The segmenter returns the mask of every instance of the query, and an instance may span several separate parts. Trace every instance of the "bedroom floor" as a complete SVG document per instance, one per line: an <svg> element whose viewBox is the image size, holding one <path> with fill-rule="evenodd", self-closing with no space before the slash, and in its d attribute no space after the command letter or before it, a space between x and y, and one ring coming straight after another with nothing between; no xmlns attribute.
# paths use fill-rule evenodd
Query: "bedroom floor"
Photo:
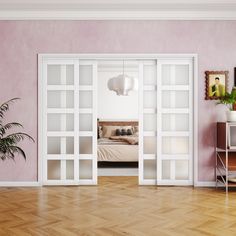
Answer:
<svg viewBox="0 0 236 236"><path fill-rule="evenodd" d="M224 191L213 188L169 187L137 186L137 177L99 177L99 186L61 187L21 188L0 188L0 235L69 235L77 235L81 236L92 235L100 236L115 235L136 235L134 236L158 235L162 236L169 235L235 235L236 225L235 220L236 210L236 192L230 192L227 199Z"/></svg>

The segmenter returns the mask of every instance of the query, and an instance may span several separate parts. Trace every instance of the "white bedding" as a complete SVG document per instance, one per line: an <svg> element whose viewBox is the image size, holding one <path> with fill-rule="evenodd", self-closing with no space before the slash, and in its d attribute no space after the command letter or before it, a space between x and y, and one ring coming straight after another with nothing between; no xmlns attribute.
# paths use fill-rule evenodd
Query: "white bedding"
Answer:
<svg viewBox="0 0 236 236"><path fill-rule="evenodd" d="M126 142L119 140L111 140L107 138L101 138L103 139L98 139L98 150L97 154L98 157L98 161L120 162L137 162L138 160L138 145L130 145Z"/></svg>

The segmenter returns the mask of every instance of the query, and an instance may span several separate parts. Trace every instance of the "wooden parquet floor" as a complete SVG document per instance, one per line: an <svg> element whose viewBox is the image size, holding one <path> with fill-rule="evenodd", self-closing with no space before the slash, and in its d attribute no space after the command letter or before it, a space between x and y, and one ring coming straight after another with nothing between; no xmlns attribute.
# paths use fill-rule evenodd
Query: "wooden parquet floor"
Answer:
<svg viewBox="0 0 236 236"><path fill-rule="evenodd" d="M40 236L44 235L57 236L66 235L70 236L74 235L83 236L125 236L129 235L142 236L173 236L217 235L223 236L236 235L236 192L230 192L227 196L223 190L218 190L211 188L171 187L137 186L137 177L100 177L98 186L60 187L24 188L0 188L0 236L9 235L33 235Z"/></svg>

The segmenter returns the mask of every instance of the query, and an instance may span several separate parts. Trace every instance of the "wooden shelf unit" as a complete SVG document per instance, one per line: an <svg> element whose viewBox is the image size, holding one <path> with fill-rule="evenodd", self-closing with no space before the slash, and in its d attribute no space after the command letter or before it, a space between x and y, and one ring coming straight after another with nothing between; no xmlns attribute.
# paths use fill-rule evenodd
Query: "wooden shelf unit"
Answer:
<svg viewBox="0 0 236 236"><path fill-rule="evenodd" d="M217 133L216 154L216 187L225 187L226 192L228 192L228 188L231 187L236 187L236 183L229 181L230 177L232 177L236 178L236 122L218 122L217 125ZM234 143L235 140L235 145Z"/></svg>

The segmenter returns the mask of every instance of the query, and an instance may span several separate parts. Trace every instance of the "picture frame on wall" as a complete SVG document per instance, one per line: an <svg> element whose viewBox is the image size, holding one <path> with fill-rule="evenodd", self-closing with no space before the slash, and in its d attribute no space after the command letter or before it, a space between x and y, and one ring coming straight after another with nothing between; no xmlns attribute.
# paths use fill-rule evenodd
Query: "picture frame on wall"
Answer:
<svg viewBox="0 0 236 236"><path fill-rule="evenodd" d="M205 71L205 82L206 86L205 91L205 99L208 100L216 100L220 98L221 97L225 96L225 94L227 91L228 80L228 76L229 72L227 71Z"/></svg>

